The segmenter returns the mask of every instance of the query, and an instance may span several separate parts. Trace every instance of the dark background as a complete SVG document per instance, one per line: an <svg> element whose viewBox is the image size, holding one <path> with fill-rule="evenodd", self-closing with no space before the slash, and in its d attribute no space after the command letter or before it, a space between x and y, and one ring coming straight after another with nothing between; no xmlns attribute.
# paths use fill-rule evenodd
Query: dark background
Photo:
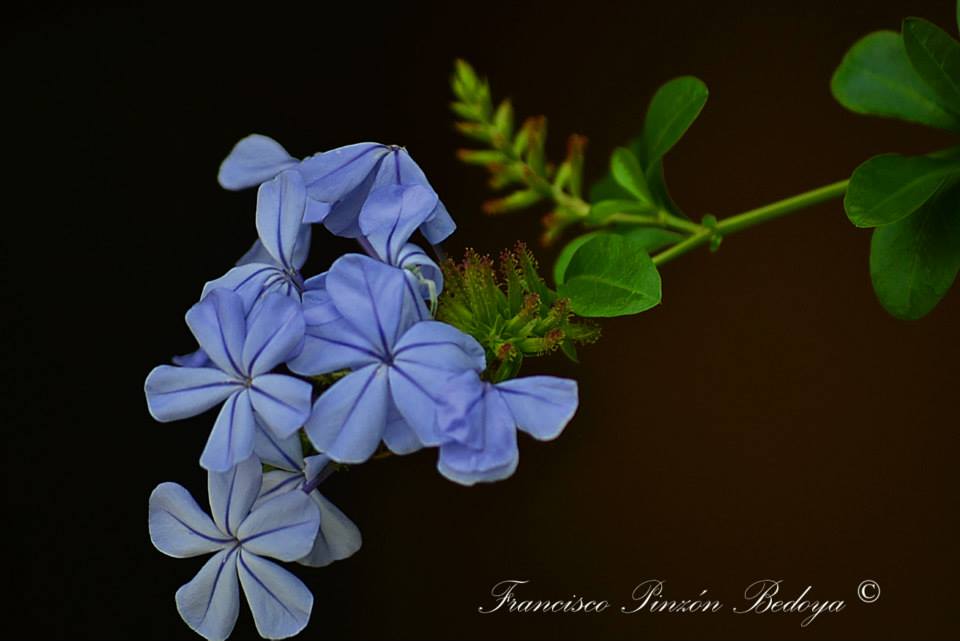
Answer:
<svg viewBox="0 0 960 641"><path fill-rule="evenodd" d="M549 114L553 157L574 130L589 136L588 175L599 177L612 148L638 133L645 105L659 83L679 74L698 74L712 89L705 113L665 163L673 193L688 212L728 215L844 177L864 158L883 151L924 152L950 144L948 136L906 124L854 116L840 108L829 95L829 77L846 49L860 36L920 14L956 32L951 1L672 2L466 4L268 3L259 9L208 9L42 10L8 19L3 61L7 174L5 203L7 371L13 380L6 399L8 571L4 586L15 593L3 632L25 636L193 638L176 613L172 594L203 562L168 559L151 547L146 528L147 495L159 481L178 480L205 503L205 476L196 464L214 415L162 426L147 414L141 385L149 368L194 347L182 319L204 282L223 273L254 239L254 192L226 193L214 182L219 161L248 132L269 133L298 156L365 139L405 144L460 224L446 248L455 255L468 245L488 252L539 233L538 212L491 219L479 213L487 193L483 171L457 164L446 82L454 56L464 56L491 78L496 96L512 96L519 114ZM560 439L547 445L523 439L521 467L512 479L490 486L462 489L435 473L435 451L370 463L330 479L325 493L362 527L365 547L353 558L321 570L295 569L315 593L314 617L302 637L567 638L957 638L958 600L957 342L960 296L955 290L928 318L914 324L890 319L873 299L867 268L869 234L848 224L837 201L729 238L715 255L702 250L663 267L664 304L640 316L604 322L602 342L583 350L579 369L557 357L533 363L530 370L577 377L582 409ZM635 583L651 578L666 579L668 596L688 599L704 589L730 605L718 615L477 615L495 581L527 578L526 598L564 598L575 593L625 604ZM846 600L847 609L800 629L800 616L734 616L728 612L749 582L782 578L789 598L813 584L813 597ZM310 273L352 245L317 233ZM882 598L871 606L857 600L856 585L868 577L881 584ZM233 639L256 635L245 604ZM547 266L557 250L536 248Z"/></svg>

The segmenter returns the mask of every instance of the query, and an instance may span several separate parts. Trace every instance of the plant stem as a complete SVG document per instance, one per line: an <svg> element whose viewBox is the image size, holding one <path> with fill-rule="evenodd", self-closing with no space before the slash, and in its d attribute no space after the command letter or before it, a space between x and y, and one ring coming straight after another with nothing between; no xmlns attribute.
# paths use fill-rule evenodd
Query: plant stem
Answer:
<svg viewBox="0 0 960 641"><path fill-rule="evenodd" d="M654 256L653 260L656 265L661 265L708 242L715 236L723 237L807 207L842 196L847 188L850 180L844 180L812 190L751 210L718 221L714 229L699 226L700 229L684 240Z"/></svg>

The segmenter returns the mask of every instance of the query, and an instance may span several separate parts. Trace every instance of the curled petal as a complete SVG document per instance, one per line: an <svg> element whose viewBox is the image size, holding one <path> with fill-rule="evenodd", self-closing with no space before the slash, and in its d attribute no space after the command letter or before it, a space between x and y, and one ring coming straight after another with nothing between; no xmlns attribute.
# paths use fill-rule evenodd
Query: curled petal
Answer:
<svg viewBox="0 0 960 641"><path fill-rule="evenodd" d="M261 185L258 191L256 214L256 225L261 243L274 260L286 269L293 269L293 257L303 220L307 197L302 176L297 170L287 170L268 182Z"/></svg>
<svg viewBox="0 0 960 641"><path fill-rule="evenodd" d="M211 519L199 506L187 490L178 484L167 482L157 486L151 494L149 501L149 531L151 540L155 547L163 553L176 558L185 558L213 552L233 543L233 539L219 530Z"/></svg>
<svg viewBox="0 0 960 641"><path fill-rule="evenodd" d="M421 185L390 185L375 189L370 193L359 214L359 224L361 231L380 259L398 267L400 252L411 236L432 212L438 201L436 194L430 189Z"/></svg>
<svg viewBox="0 0 960 641"><path fill-rule="evenodd" d="M297 293L288 274L279 267L272 263L247 263L233 268L219 278L205 283L201 297L205 298L210 292L216 289L228 289L239 295L242 301L244 313L248 313L268 293L275 292L288 296L293 296Z"/></svg>
<svg viewBox="0 0 960 641"><path fill-rule="evenodd" d="M312 387L309 382L281 374L265 374L255 378L249 391L252 404L261 422L280 438L285 438L291 435L307 421L311 414L312 394Z"/></svg>
<svg viewBox="0 0 960 641"><path fill-rule="evenodd" d="M223 641L229 636L235 625L239 611L239 590L237 564L239 555L239 548L235 546L229 549L224 549L209 559L194 578L178 590L175 598L178 611L183 619L191 629L210 641Z"/></svg>
<svg viewBox="0 0 960 641"><path fill-rule="evenodd" d="M273 563L245 550L240 553L239 577L258 632L263 638L278 639L290 637L302 631L309 619L313 603L313 596L303 583L293 574Z"/></svg>
<svg viewBox="0 0 960 641"><path fill-rule="evenodd" d="M243 549L262 556L266 556L285 561L293 561L306 555L311 549L319 527L320 517L318 507L306 493L299 491L280 492L275 496L260 503L250 513L237 530L237 534Z"/></svg>
<svg viewBox="0 0 960 641"><path fill-rule="evenodd" d="M239 526L247 516L259 493L262 479L262 469L260 461L255 457L250 457L224 473L209 472L208 477L208 492L212 515L218 527L232 537L236 537Z"/></svg>
<svg viewBox="0 0 960 641"><path fill-rule="evenodd" d="M438 200L433 210L419 229L431 244L438 244L451 235L456 229L455 223L443 204ZM398 169L400 176L400 181L404 184L417 184L432 189L424 173L405 149L399 151L397 157Z"/></svg>
<svg viewBox="0 0 960 641"><path fill-rule="evenodd" d="M533 376L508 380L498 384L495 387L513 415L518 428L541 440L548 440L557 437L574 415L578 405L578 394L577 383L572 380L546 376Z"/></svg>
<svg viewBox="0 0 960 641"><path fill-rule="evenodd" d="M230 396L221 409L200 458L200 464L203 468L213 472L226 472L238 463L250 457L252 453L256 428L254 415L248 390L244 389Z"/></svg>
<svg viewBox="0 0 960 641"><path fill-rule="evenodd" d="M200 345L211 359L221 370L237 377L242 377L241 355L246 334L246 325L244 304L240 296L228 289L216 288L205 295L203 299L188 310L186 317L186 322Z"/></svg>
<svg viewBox="0 0 960 641"><path fill-rule="evenodd" d="M195 351L188 354L174 356L171 361L176 365L182 367L213 367L214 365L207 356L201 347Z"/></svg>
<svg viewBox="0 0 960 641"><path fill-rule="evenodd" d="M242 348L242 365L244 373L251 377L255 377L270 371L300 350L304 338L305 322L300 303L275 292L266 295L251 313L247 326L246 338Z"/></svg>
<svg viewBox="0 0 960 641"><path fill-rule="evenodd" d="M362 547L362 536L359 528L334 505L317 491L313 491L310 496L316 503L319 509L320 517L320 526L313 547L308 555L298 560L300 564L312 567L323 567L335 561L345 559L357 552Z"/></svg>
<svg viewBox="0 0 960 641"><path fill-rule="evenodd" d="M334 213L329 208L325 213L320 203L334 208L353 195L360 199L365 198L369 185L363 190L364 183L369 181L383 157L391 151L389 147L376 143L359 143L338 148L306 158L297 169L302 173L309 197L319 204L311 206L309 222L320 222Z"/></svg>
<svg viewBox="0 0 960 641"><path fill-rule="evenodd" d="M229 190L238 190L258 185L274 177L284 170L296 166L298 161L289 155L281 145L269 137L257 134L253 134L239 141L221 164L218 175L218 180L221 186Z"/></svg>
<svg viewBox="0 0 960 641"><path fill-rule="evenodd" d="M408 272L408 278L412 278L414 285L418 288L420 297L428 300L438 296L443 290L443 277L441 268L419 247L412 243L407 243L401 250L398 256L396 265Z"/></svg>
<svg viewBox="0 0 960 641"><path fill-rule="evenodd" d="M356 371L341 379L323 393L314 404L313 412L305 427L314 446L332 459L340 462L359 463L368 459L376 449L384 433L389 405L387 369L373 363Z"/></svg>
<svg viewBox="0 0 960 641"><path fill-rule="evenodd" d="M177 367L162 365L151 371L146 380L144 387L149 411L154 418L161 422L167 422L197 415L215 406L239 389L240 383L236 378L218 369L210 368Z"/></svg>

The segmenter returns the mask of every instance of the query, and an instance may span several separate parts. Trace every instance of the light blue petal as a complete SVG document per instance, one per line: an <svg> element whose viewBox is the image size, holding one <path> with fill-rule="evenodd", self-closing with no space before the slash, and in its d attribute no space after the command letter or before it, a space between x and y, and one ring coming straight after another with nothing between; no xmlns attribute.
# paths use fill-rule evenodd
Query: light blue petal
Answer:
<svg viewBox="0 0 960 641"><path fill-rule="evenodd" d="M260 491L262 479L262 465L256 457L250 457L224 473L209 472L208 477L208 496L212 514L217 525L222 530L235 538L239 526L247 516Z"/></svg>
<svg viewBox="0 0 960 641"><path fill-rule="evenodd" d="M234 264L240 266L256 263L276 266L281 267L266 249L258 238L253 244L249 250ZM309 227L305 225L304 227Z"/></svg>
<svg viewBox="0 0 960 641"><path fill-rule="evenodd" d="M370 193L359 214L359 225L362 233L382 261L399 267L399 253L411 236L432 212L437 202L436 194L431 190L420 185L390 185L375 189Z"/></svg>
<svg viewBox="0 0 960 641"><path fill-rule="evenodd" d="M346 369L355 370L372 363L380 363L382 358L377 345L371 345L370 341L356 330L353 325L343 318L337 318L333 321L321 324L307 325L303 349L297 357L288 362L288 366L293 372L304 375L318 375Z"/></svg>
<svg viewBox="0 0 960 641"><path fill-rule="evenodd" d="M246 598L253 615L257 630L261 637L272 639L286 638L298 634L308 623L313 604L313 596L303 583L293 574L273 563L245 550L240 553L239 574Z"/></svg>
<svg viewBox="0 0 960 641"><path fill-rule="evenodd" d="M256 511L263 503L276 497L293 490L301 490L304 482L304 475L300 472L291 472L284 470L272 470L263 474L263 479L259 496L250 511Z"/></svg>
<svg viewBox="0 0 960 641"><path fill-rule="evenodd" d="M260 241L274 260L287 269L293 269L293 257L303 220L306 203L306 192L301 174L295 170L286 170L275 178L261 185L258 191L256 213L256 226Z"/></svg>
<svg viewBox="0 0 960 641"><path fill-rule="evenodd" d="M329 476L328 466L332 463L330 458L323 454L307 456L304 460L303 472L306 480L313 482L316 477L322 474Z"/></svg>
<svg viewBox="0 0 960 641"><path fill-rule="evenodd" d="M237 531L243 549L258 555L269 557L284 561L292 561L301 558L311 550L320 522L320 514L317 506L306 493L299 491L281 492L276 496L259 504L242 523Z"/></svg>
<svg viewBox="0 0 960 641"><path fill-rule="evenodd" d="M438 296L443 290L443 277L441 268L420 248L412 243L407 243L401 250L397 259L397 266L405 270L419 292L421 298L428 300L433 296ZM433 283L432 291L428 284Z"/></svg>
<svg viewBox="0 0 960 641"><path fill-rule="evenodd" d="M332 209L331 204L317 200L308 195L303 222L310 224L323 222L329 215Z"/></svg>
<svg viewBox="0 0 960 641"><path fill-rule="evenodd" d="M449 378L449 373L423 366L397 363L389 369L390 392L392 400L408 428L413 430L419 442L427 446L437 446L445 439L437 428L436 413L437 399ZM402 433L395 428L391 433L391 441L403 450Z"/></svg>
<svg viewBox="0 0 960 641"><path fill-rule="evenodd" d="M313 412L305 427L311 441L317 449L338 462L359 463L368 459L376 449L385 431L389 400L386 368L373 363L356 371L341 379L323 393L314 404Z"/></svg>
<svg viewBox="0 0 960 641"><path fill-rule="evenodd" d="M265 425L279 438L285 438L295 433L310 418L312 402L312 385L306 381L282 374L265 374L255 378L249 391L252 404L261 422Z"/></svg>
<svg viewBox="0 0 960 641"><path fill-rule="evenodd" d="M298 560L300 564L312 567L322 567L330 564L335 561L347 558L357 552L362 546L362 536L358 527L334 505L317 491L313 491L310 496L316 503L319 509L320 517L320 526L312 549L306 556Z"/></svg>
<svg viewBox="0 0 960 641"><path fill-rule="evenodd" d="M303 467L304 461L300 436L297 432L285 438L278 438L271 429L266 427L258 419L254 447L254 453L261 461L274 467L293 472L299 472Z"/></svg>
<svg viewBox="0 0 960 641"><path fill-rule="evenodd" d="M201 297L205 298L211 291L221 288L235 292L242 300L244 312L249 313L256 303L268 293L277 292L287 295L293 294L290 280L285 272L277 265L261 263L248 263L231 269L221 277L205 284Z"/></svg>
<svg viewBox="0 0 960 641"><path fill-rule="evenodd" d="M237 563L239 555L239 547L233 547L221 551L209 559L194 578L178 590L175 598L178 612L190 628L209 641L224 641L233 631L239 612L239 591Z"/></svg>
<svg viewBox="0 0 960 641"><path fill-rule="evenodd" d="M246 334L245 310L242 299L235 293L227 289L216 288L208 293L186 313L186 322L200 345L211 359L221 370L239 378L242 376L241 355Z"/></svg>
<svg viewBox="0 0 960 641"><path fill-rule="evenodd" d="M206 554L233 544L234 540L219 530L209 516L202 511L188 491L178 484L167 482L157 486L151 494L149 500L149 530L151 541L158 550L172 557L183 558Z"/></svg>
<svg viewBox="0 0 960 641"><path fill-rule="evenodd" d="M476 339L448 324L437 321L424 321L415 324L407 330L396 344L393 353L396 361L439 368L451 372L457 372L467 369L482 371L486 368L485 351Z"/></svg>
<svg viewBox="0 0 960 641"><path fill-rule="evenodd" d="M578 405L578 394L577 383L572 380L548 376L521 377L499 383L495 387L514 416L518 428L523 430L540 440L548 440L557 437L574 415Z"/></svg>
<svg viewBox="0 0 960 641"><path fill-rule="evenodd" d="M451 378L440 395L436 409L437 425L439 431L447 439L453 440L476 450L483 449L485 438L485 398L490 389L489 385L480 379L477 372L469 370Z"/></svg>
<svg viewBox="0 0 960 641"><path fill-rule="evenodd" d="M206 368L178 367L163 364L151 371L145 382L145 392L149 411L152 417L161 422L167 422L197 415L215 406L239 389L240 383L236 378L218 369Z"/></svg>
<svg viewBox="0 0 960 641"><path fill-rule="evenodd" d="M463 463L464 459L470 455L460 450L460 446L454 443L440 448L440 455L438 459L437 469L445 478L465 486L471 486L479 482L494 482L506 479L514 474L519 462L518 454L510 458L502 465L478 469Z"/></svg>
<svg viewBox="0 0 960 641"><path fill-rule="evenodd" d="M251 312L247 325L246 338L242 348L242 360L243 372L252 377L256 377L270 371L300 350L304 339L305 325L304 316L299 302L275 292L271 292L265 296Z"/></svg>
<svg viewBox="0 0 960 641"><path fill-rule="evenodd" d="M222 407L212 429L200 458L200 465L205 469L212 472L226 472L238 463L250 457L253 451L256 428L255 418L248 390L242 389L229 397Z"/></svg>
<svg viewBox="0 0 960 641"><path fill-rule="evenodd" d="M294 269L301 270L308 257L311 245L312 229L312 225L308 224L301 224L295 243L293 254L291 259L291 263ZM309 208L309 198L307 207Z"/></svg>
<svg viewBox="0 0 960 641"><path fill-rule="evenodd" d="M274 177L284 170L297 165L297 160L289 155L281 145L269 137L257 134L253 134L239 141L221 164L218 175L218 180L221 186L230 190L238 190L258 185Z"/></svg>
<svg viewBox="0 0 960 641"><path fill-rule="evenodd" d="M420 230L431 244L438 244L451 235L456 230L456 225L443 204L438 200L432 212L421 226ZM403 184L413 184L422 185L432 190L428 180L423 172L404 148L398 153L397 161L399 168L400 179Z"/></svg>
<svg viewBox="0 0 960 641"><path fill-rule="evenodd" d="M424 447L416 432L412 429L392 402L388 415L387 424L383 437L384 443L391 452L398 455L407 455Z"/></svg>
<svg viewBox="0 0 960 641"><path fill-rule="evenodd" d="M174 356L171 361L176 365L182 367L215 367L201 347L195 351L188 354Z"/></svg>
<svg viewBox="0 0 960 641"><path fill-rule="evenodd" d="M311 242L312 230L312 224L302 224L299 229L293 252L291 263L295 270L301 269L308 256ZM262 242L258 239L253 244L251 248L235 263L239 266L254 263L258 263L282 267L265 248Z"/></svg>
<svg viewBox="0 0 960 641"><path fill-rule="evenodd" d="M426 312L423 302L417 294L408 288L406 276L402 270L358 254L346 254L334 263L327 275L326 288L338 310L382 354L387 354L399 338L409 327L423 318Z"/></svg>
<svg viewBox="0 0 960 641"><path fill-rule="evenodd" d="M335 216L335 210L346 201L359 200L356 206L357 212L369 188L370 179L384 156L390 152L390 148L376 143L359 143L338 148L306 158L298 168L303 176L308 194L315 203L311 203L308 222L327 222L331 216ZM330 207L324 211L324 204Z"/></svg>

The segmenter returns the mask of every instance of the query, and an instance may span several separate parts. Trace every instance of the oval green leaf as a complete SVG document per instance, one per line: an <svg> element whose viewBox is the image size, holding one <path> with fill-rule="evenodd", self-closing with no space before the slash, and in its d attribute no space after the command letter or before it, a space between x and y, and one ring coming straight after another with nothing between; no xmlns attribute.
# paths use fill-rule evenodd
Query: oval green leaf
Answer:
<svg viewBox="0 0 960 641"><path fill-rule="evenodd" d="M650 257L639 242L623 236L601 233L587 240L574 252L563 274L563 281L558 290L559 295L570 299L572 309L576 314L587 317L612 317L640 313L655 306L661 301L661 284L659 274Z"/></svg>
<svg viewBox="0 0 960 641"><path fill-rule="evenodd" d="M914 212L936 193L945 180L960 174L960 162L921 156L911 157L894 154L884 154L870 159L858 167L853 173L849 187L844 199L844 206L848 217L857 227L873 227L895 223Z"/></svg>
<svg viewBox="0 0 960 641"><path fill-rule="evenodd" d="M709 93L705 83L693 76L682 76L671 80L660 87L651 100L646 113L642 135L636 152L644 167L649 167L663 157L682 137L699 115L707 100Z"/></svg>
<svg viewBox="0 0 960 641"><path fill-rule="evenodd" d="M567 266L577 249L592 238L604 233L610 233L628 237L635 243L636 247L650 254L684 239L682 234L660 228L622 225L623 226L614 226L604 231L596 231L587 233L573 239L561 250L554 264L553 271L554 283L558 286L563 282Z"/></svg>
<svg viewBox="0 0 960 641"><path fill-rule="evenodd" d="M960 185L954 184L951 188L942 190L913 214L895 223L875 229L871 242L870 269L874 290L880 302L889 313L898 318L911 320L923 317L935 307L952 285L960 268Z"/></svg>
<svg viewBox="0 0 960 641"><path fill-rule="evenodd" d="M618 185L627 191L635 198L640 201L649 204L653 203L643 170L636 156L628 149L624 147L619 147L612 153L610 164L611 175Z"/></svg>
<svg viewBox="0 0 960 641"><path fill-rule="evenodd" d="M960 131L960 119L945 108L938 94L925 83L913 68L908 57L900 34L889 31L878 31L868 35L853 45L834 74L831 83L832 92L837 101L848 109L857 113L895 118L954 131Z"/></svg>
<svg viewBox="0 0 960 641"><path fill-rule="evenodd" d="M948 108L955 114L960 114L960 44L935 24L919 18L907 18L903 24L903 42L909 59L913 67L920 76L940 97Z"/></svg>

